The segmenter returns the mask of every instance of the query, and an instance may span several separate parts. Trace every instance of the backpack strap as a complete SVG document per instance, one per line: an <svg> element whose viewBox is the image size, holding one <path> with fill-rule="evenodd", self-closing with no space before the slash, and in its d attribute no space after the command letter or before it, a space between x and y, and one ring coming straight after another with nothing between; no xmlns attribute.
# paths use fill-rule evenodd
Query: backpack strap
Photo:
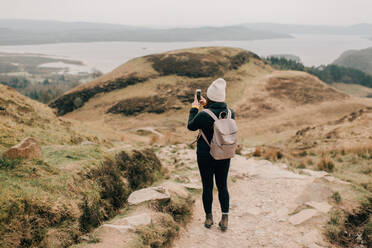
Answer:
<svg viewBox="0 0 372 248"><path fill-rule="evenodd" d="M206 136L202 130L200 128L200 133L199 137L202 136L205 141L208 145L210 148L210 144Z"/></svg>
<svg viewBox="0 0 372 248"><path fill-rule="evenodd" d="M208 109L204 109L203 112L204 112L211 116L214 120L215 121L219 120L218 119L216 115L210 110Z"/></svg>
<svg viewBox="0 0 372 248"><path fill-rule="evenodd" d="M228 108L228 113L227 118L230 119L232 118L232 112L228 107L227 110Z"/></svg>

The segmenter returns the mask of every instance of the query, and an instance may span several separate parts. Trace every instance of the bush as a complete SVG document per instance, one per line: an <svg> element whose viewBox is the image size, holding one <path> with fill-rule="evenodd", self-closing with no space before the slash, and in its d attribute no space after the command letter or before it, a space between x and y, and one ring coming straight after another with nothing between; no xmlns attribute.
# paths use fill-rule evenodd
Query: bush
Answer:
<svg viewBox="0 0 372 248"><path fill-rule="evenodd" d="M326 157L322 157L320 161L318 162L317 166L318 170L321 170L329 172L333 172L334 168L334 163L330 158Z"/></svg>
<svg viewBox="0 0 372 248"><path fill-rule="evenodd" d="M334 192L332 196L332 197L335 201L338 205L341 201L341 194L340 196L339 192Z"/></svg>
<svg viewBox="0 0 372 248"><path fill-rule="evenodd" d="M138 151L134 150L130 157L126 152L122 152L117 156L116 161L117 166L122 170L128 180L129 184L132 190L148 186L154 183L160 176L161 166L160 162L152 150L147 149L142 151Z"/></svg>
<svg viewBox="0 0 372 248"><path fill-rule="evenodd" d="M0 156L0 169L13 169L17 166L22 163L22 159L10 159L3 157L5 156Z"/></svg>
<svg viewBox="0 0 372 248"><path fill-rule="evenodd" d="M136 230L136 233L139 237L141 244L135 246L137 247L146 248L144 247L159 248L170 247L172 242L179 232L180 229L176 222L168 215L164 214L156 219L154 221L150 226L145 226L140 228Z"/></svg>
<svg viewBox="0 0 372 248"><path fill-rule="evenodd" d="M156 203L155 208L159 211L170 214L176 222L181 223L186 223L187 221L191 216L192 212L193 200L190 196L186 198L184 198L177 196L172 196L170 200L163 202L159 201L161 202Z"/></svg>

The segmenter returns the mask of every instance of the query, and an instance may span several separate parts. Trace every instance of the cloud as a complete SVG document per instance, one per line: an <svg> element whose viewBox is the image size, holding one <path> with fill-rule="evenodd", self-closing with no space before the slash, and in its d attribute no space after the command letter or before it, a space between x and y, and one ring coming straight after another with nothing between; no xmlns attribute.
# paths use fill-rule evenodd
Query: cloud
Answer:
<svg viewBox="0 0 372 248"><path fill-rule="evenodd" d="M311 0L264 0L258 1L242 0L137 0L21 0L1 0L0 18L45 19L68 21L85 21L118 23L132 25L179 26L192 25L228 25L245 22L268 22L314 24L348 25L365 22L372 23L372 16L369 12L372 8L372 1L360 0Z"/></svg>

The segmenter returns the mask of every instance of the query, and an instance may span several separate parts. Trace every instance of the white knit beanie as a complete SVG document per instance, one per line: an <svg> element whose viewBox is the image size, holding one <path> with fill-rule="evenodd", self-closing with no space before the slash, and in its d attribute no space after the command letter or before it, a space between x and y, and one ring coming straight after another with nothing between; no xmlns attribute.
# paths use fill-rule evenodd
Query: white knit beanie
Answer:
<svg viewBox="0 0 372 248"><path fill-rule="evenodd" d="M211 100L215 102L224 102L225 100L225 96L226 82L224 79L220 78L219 78L216 80L208 87L207 92L207 97Z"/></svg>

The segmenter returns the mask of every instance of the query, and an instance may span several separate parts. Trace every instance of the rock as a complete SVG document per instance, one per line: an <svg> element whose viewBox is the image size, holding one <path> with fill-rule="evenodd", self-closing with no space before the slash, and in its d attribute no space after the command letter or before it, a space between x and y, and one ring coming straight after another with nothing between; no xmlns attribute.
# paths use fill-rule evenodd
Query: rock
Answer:
<svg viewBox="0 0 372 248"><path fill-rule="evenodd" d="M195 183L190 183L186 184L183 184L183 185L186 189L193 190L201 190L202 188L203 187L199 184Z"/></svg>
<svg viewBox="0 0 372 248"><path fill-rule="evenodd" d="M343 181L337 178L330 176L325 176L324 179L325 179L329 182L337 183L347 185L351 184L351 183Z"/></svg>
<svg viewBox="0 0 372 248"><path fill-rule="evenodd" d="M170 195L167 189L163 187L159 186L161 187L151 187L135 191L131 193L128 199L128 203L131 205L136 205L147 201L164 200L170 199Z"/></svg>
<svg viewBox="0 0 372 248"><path fill-rule="evenodd" d="M98 145L96 143L89 141L82 141L80 145L84 146L93 145Z"/></svg>
<svg viewBox="0 0 372 248"><path fill-rule="evenodd" d="M14 146L4 153L4 157L11 159L21 158L24 159L40 159L42 156L41 151L41 147L40 143L37 139L29 137L22 141L18 144Z"/></svg>
<svg viewBox="0 0 372 248"><path fill-rule="evenodd" d="M124 218L118 220L113 224L118 225L127 225L131 227L135 227L141 225L147 225L151 224L152 219L150 214L148 213L144 213L142 214L141 214Z"/></svg>
<svg viewBox="0 0 372 248"><path fill-rule="evenodd" d="M0 111L5 111L6 109L5 108L0 106Z"/></svg>
<svg viewBox="0 0 372 248"><path fill-rule="evenodd" d="M109 224L105 224L100 228L105 229L109 229L109 231L113 230L117 231L121 233L124 233L131 229L132 228L128 225L117 225Z"/></svg>
<svg viewBox="0 0 372 248"><path fill-rule="evenodd" d="M303 243L309 247L312 245L317 245L314 243L322 242L322 236L319 232L318 230L311 230L303 236ZM312 246L315 247L320 247L318 246Z"/></svg>
<svg viewBox="0 0 372 248"><path fill-rule="evenodd" d="M263 211L259 208L255 207L248 207L246 210L247 213L251 215L256 216L261 215L259 214Z"/></svg>
<svg viewBox="0 0 372 248"><path fill-rule="evenodd" d="M309 245L308 244L308 248L323 248L323 246L320 246L314 243L313 243Z"/></svg>
<svg viewBox="0 0 372 248"><path fill-rule="evenodd" d="M322 178L330 174L326 173L328 172L322 171L315 171L307 169L303 169L302 171L306 174L312 176L316 178Z"/></svg>
<svg viewBox="0 0 372 248"><path fill-rule="evenodd" d="M314 208L319 211L323 213L328 213L331 209L333 207L326 202L322 202L310 201L312 202L307 202L306 205L307 205Z"/></svg>
<svg viewBox="0 0 372 248"><path fill-rule="evenodd" d="M289 222L293 225L298 225L303 223L314 217L318 214L318 211L313 209L306 209L294 215L289 218Z"/></svg>

